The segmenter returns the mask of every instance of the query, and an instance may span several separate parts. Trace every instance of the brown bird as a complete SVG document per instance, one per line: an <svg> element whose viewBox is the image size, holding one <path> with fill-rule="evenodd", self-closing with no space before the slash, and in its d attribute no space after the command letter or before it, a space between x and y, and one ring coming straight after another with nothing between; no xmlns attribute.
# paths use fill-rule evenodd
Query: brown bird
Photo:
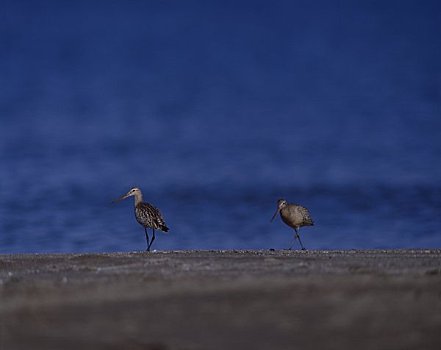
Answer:
<svg viewBox="0 0 441 350"><path fill-rule="evenodd" d="M279 199L277 209L271 220L271 223L280 211L280 216L284 223L291 227L295 230L295 239L298 239L301 246L302 250L306 250L302 243L299 235L299 231L300 227L305 226L310 226L314 225L312 218L307 208L296 204L289 204L285 199ZM288 249L292 249L292 245L291 247Z"/></svg>
<svg viewBox="0 0 441 350"><path fill-rule="evenodd" d="M143 202L142 192L139 188L135 187L125 194L113 202L118 202L131 196L134 196L135 204L135 215L137 222L144 227L147 244L147 251L149 251L152 244L155 239L155 229L158 229L164 232L168 232L169 228L167 227L163 218L159 210L155 207L147 202ZM149 239L147 228L151 228L153 233L151 241Z"/></svg>

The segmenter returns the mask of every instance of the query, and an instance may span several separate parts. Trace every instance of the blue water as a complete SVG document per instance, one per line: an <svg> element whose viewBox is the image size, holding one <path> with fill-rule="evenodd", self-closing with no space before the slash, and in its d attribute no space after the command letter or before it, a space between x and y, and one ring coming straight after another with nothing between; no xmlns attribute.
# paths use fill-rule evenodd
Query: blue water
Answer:
<svg viewBox="0 0 441 350"><path fill-rule="evenodd" d="M292 231L279 220L269 223L279 197L308 207L317 225L300 230L305 246L311 249L441 247L441 3L437 1L190 1L10 1L1 1L0 26L0 253L31 252L93 252L145 250L145 234L134 218L132 199L114 205L110 202L136 185L142 188L145 199L160 208L171 231L166 235L157 234L154 249L189 249L286 248L292 244Z"/></svg>

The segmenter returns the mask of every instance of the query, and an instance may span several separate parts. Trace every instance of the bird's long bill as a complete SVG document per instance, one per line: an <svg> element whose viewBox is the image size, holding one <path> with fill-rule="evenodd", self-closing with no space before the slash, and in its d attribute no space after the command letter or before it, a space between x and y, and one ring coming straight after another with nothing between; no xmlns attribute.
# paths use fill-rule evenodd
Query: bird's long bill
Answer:
<svg viewBox="0 0 441 350"><path fill-rule="evenodd" d="M270 221L271 222L272 222L279 212L280 210L278 207L277 209Z"/></svg>
<svg viewBox="0 0 441 350"><path fill-rule="evenodd" d="M128 197L126 193L125 195L123 195L120 197L112 201L112 203L116 203L121 201L127 198Z"/></svg>

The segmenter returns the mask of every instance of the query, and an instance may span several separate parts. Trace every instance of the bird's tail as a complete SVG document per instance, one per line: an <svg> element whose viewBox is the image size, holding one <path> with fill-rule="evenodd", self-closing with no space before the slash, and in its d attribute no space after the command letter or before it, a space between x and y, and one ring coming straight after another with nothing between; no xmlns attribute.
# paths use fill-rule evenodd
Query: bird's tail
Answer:
<svg viewBox="0 0 441 350"><path fill-rule="evenodd" d="M165 225L161 225L160 229L164 232L168 232L169 230L169 228L164 224Z"/></svg>

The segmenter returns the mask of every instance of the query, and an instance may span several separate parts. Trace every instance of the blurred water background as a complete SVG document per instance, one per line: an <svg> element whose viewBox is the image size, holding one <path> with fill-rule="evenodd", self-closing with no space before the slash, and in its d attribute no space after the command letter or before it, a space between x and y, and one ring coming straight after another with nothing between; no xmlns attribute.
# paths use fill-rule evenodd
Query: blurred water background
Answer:
<svg viewBox="0 0 441 350"><path fill-rule="evenodd" d="M93 252L145 250L144 232L134 219L132 199L112 206L111 201L135 185L142 188L146 200L161 208L171 233L157 236L154 249L183 249L288 248L292 242L291 230L279 220L269 223L279 197L308 206L317 225L300 230L305 246L310 249L441 247L441 1L226 1L133 1L22 1L2 0L0 20L0 253L33 252Z"/></svg>

